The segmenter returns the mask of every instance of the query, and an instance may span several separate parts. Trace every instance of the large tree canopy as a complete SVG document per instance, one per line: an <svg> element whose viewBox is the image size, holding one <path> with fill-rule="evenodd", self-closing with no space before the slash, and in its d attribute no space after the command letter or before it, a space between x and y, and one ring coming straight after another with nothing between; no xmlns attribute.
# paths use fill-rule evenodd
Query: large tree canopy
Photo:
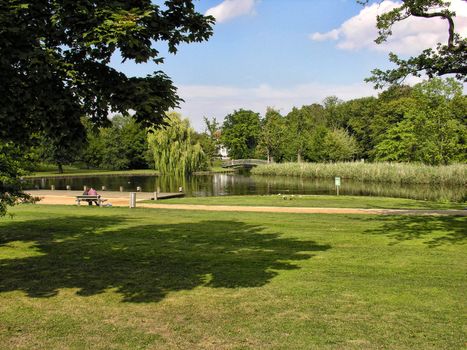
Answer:
<svg viewBox="0 0 467 350"><path fill-rule="evenodd" d="M0 0L0 139L21 142L28 140L31 132L44 132L50 135L61 134L61 130L74 126L81 116L88 115L94 124L101 125L108 123L107 115L110 111L126 113L130 110L134 111L134 118L144 126L151 126L163 123L166 111L178 105L179 99L170 79L161 70L145 77L129 77L108 65L114 54L120 54L123 60L132 60L138 63L153 61L161 64L163 60L154 45L158 42L166 43L170 52L175 53L179 44L206 40L212 33L213 18L204 16L196 12L192 0L167 0L162 7L146 0Z"/></svg>
<svg viewBox="0 0 467 350"><path fill-rule="evenodd" d="M437 49L429 48L425 49L417 56L403 59L391 52L389 56L390 61L396 65L396 69L384 70L376 69L372 71L372 76L366 80L374 83L376 88L381 88L389 84L396 84L402 82L408 75L419 76L425 74L431 78L448 74L452 74L460 81L467 81L467 39L462 37L456 31L454 17L455 19L456 13L449 9L450 2L443 0L403 0L399 6L377 17L377 27L379 31L379 35L375 41L380 44L387 40L392 34L392 28L398 22L405 20L410 17L415 17L431 19L432 18L440 18L446 21L447 25L447 42L443 43L438 43ZM371 0L358 0L358 2L365 4Z"/></svg>

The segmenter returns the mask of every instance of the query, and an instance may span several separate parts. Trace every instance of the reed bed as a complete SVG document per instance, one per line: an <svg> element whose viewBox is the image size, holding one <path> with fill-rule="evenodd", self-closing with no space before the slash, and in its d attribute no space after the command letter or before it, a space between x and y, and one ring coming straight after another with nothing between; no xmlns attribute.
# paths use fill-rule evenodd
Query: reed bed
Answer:
<svg viewBox="0 0 467 350"><path fill-rule="evenodd" d="M467 164L456 164L444 166L432 166L420 164L406 163L391 163L387 162L373 163L351 162L340 162L336 163L274 163L258 166L251 171L256 175L268 175L291 176L314 178L333 178L337 176L346 179L351 179L368 182L379 182L409 184L442 184L463 185L467 185Z"/></svg>

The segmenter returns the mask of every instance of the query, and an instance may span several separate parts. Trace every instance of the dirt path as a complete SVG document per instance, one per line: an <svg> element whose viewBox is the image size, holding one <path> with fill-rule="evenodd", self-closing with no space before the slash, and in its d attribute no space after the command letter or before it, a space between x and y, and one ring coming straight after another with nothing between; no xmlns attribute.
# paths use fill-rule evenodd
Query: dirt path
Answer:
<svg viewBox="0 0 467 350"><path fill-rule="evenodd" d="M300 207L277 207L255 206L236 206L214 205L202 205L147 203L137 203L137 208L152 208L161 209L184 210L243 212L295 213L322 214L356 214L379 215L438 215L467 216L467 210L434 210L412 209L368 209L346 208L322 208ZM60 191L55 191L51 194L52 191L31 191L31 194L42 199L38 204L46 204L75 205L75 196L80 193L61 191L62 193L56 193ZM128 207L129 203L128 194L117 192L106 192L105 196L113 206ZM146 200L150 198L151 193L138 193L139 201Z"/></svg>

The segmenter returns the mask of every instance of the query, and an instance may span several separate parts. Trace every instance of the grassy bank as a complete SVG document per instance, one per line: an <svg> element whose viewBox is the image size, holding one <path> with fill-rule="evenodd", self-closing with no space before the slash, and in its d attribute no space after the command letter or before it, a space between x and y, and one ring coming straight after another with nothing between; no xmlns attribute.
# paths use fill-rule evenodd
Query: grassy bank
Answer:
<svg viewBox="0 0 467 350"><path fill-rule="evenodd" d="M228 196L206 197L192 197L176 198L165 200L160 203L167 204L183 204L206 205L222 205L245 206L262 206L285 207L305 207L328 208L353 208L376 209L465 209L467 204L461 203L425 201L399 198L370 197L354 196L325 196L303 195L268 195L266 196ZM145 203L156 203L153 201L145 201Z"/></svg>
<svg viewBox="0 0 467 350"><path fill-rule="evenodd" d="M36 172L26 177L26 178L45 177L56 177L79 176L87 176L110 175L118 176L121 175L123 176L128 175L145 175L149 176L154 175L158 175L157 171L149 169L123 170L117 170L91 169L64 169L64 173L59 173L56 171L42 171Z"/></svg>
<svg viewBox="0 0 467 350"><path fill-rule="evenodd" d="M420 164L398 163L372 163L350 162L343 162L339 163L278 163L261 165L251 170L253 174L264 175L299 176L313 178L332 178L339 176L345 179L353 179L361 181L368 181L407 184L441 184L464 185L467 183L467 164L458 164L446 166L431 166Z"/></svg>
<svg viewBox="0 0 467 350"><path fill-rule="evenodd" d="M58 173L57 170L50 170L38 171L33 173L25 178L47 177L56 177L79 176L90 176L107 175L120 176L135 175L148 176L161 175L158 171L151 169L120 170L91 169L82 169L70 167L64 168L64 173ZM194 174L208 174L213 173L232 172L236 170L231 169L226 169L219 167L214 167L206 171L197 172Z"/></svg>
<svg viewBox="0 0 467 350"><path fill-rule="evenodd" d="M40 206L21 206L13 209L14 219L0 218L0 342L5 348L44 349L72 348L115 349L155 348L242 349L362 349L457 349L464 347L466 336L462 311L466 306L467 295L465 251L465 218L445 217L377 217L282 214L186 212L140 209Z"/></svg>

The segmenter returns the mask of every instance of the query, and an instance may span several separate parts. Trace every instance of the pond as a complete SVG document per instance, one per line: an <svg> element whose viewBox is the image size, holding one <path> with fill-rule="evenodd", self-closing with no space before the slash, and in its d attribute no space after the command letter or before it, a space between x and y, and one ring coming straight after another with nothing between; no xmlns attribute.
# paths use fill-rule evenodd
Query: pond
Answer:
<svg viewBox="0 0 467 350"><path fill-rule="evenodd" d="M86 186L92 186L98 190L105 186L107 190L119 191L121 185L124 191L135 191L138 186L145 192L152 192L158 190L165 192L178 192L179 187L182 187L187 196L259 195L274 194L311 194L332 195L336 193L333 179L310 179L295 177L273 176L264 176L252 175L245 171L237 173L223 173L204 175L197 175L185 178L170 176L111 176L107 175L97 176L58 177L27 179L27 188L49 189L53 184L57 190L66 189L67 184L74 190L79 190ZM466 187L460 186L404 185L396 184L362 182L342 179L340 194L345 195L393 197L427 200L464 202L467 198Z"/></svg>

